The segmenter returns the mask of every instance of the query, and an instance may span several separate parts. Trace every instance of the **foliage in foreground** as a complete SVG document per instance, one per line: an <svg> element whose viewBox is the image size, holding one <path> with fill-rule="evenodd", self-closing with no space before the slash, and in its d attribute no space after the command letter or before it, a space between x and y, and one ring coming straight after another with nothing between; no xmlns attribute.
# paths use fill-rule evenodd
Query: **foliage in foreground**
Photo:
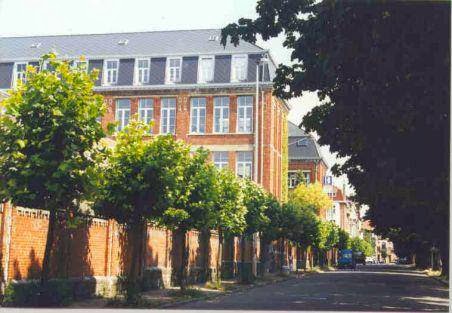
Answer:
<svg viewBox="0 0 452 313"><path fill-rule="evenodd" d="M92 187L88 169L93 166L99 151L99 142L105 133L96 119L103 114L104 108L102 97L93 93L94 82L98 73L94 72L89 74L82 68L73 68L68 61L57 60L55 55L49 54L41 58L39 69L28 65L26 75L26 83L18 82L18 87L10 92L10 97L1 102L6 112L0 116L0 202L9 201L14 205L50 211L49 223L41 279L42 285L48 280L50 268L50 256L54 239L54 230L56 226L57 211L72 213L78 211L80 202L86 199ZM48 62L48 67L44 68L44 62Z"/></svg>
<svg viewBox="0 0 452 313"><path fill-rule="evenodd" d="M398 251L418 256L433 246L440 247L444 274L448 274L449 254L449 190L450 64L450 2L361 1L259 0L256 9L258 17L254 20L242 18L222 29L222 44L228 40L237 45L240 38L253 43L261 36L265 40L285 34L284 46L291 50L292 65L279 65L274 83L277 95L285 99L300 96L306 91L317 92L322 104L303 117L303 124L308 131L316 131L320 137L319 143L330 147L340 157L348 157L346 162L333 168L335 174L346 174L356 193L356 201L369 206L368 216L378 233L393 240Z"/></svg>

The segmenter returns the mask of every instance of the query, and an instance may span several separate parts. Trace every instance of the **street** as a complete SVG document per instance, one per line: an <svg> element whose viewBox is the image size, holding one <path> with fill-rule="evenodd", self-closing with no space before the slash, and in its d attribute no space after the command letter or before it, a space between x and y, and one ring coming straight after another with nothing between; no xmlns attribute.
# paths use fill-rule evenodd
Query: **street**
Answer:
<svg viewBox="0 0 452 313"><path fill-rule="evenodd" d="M250 289L244 292L223 296L214 300L192 302L174 308L181 309L268 310L314 310L373 311L379 310L390 311L448 311L448 288L435 280L405 266L391 265L367 265L358 267L357 271L343 270L309 275L299 278L295 278L279 283Z"/></svg>

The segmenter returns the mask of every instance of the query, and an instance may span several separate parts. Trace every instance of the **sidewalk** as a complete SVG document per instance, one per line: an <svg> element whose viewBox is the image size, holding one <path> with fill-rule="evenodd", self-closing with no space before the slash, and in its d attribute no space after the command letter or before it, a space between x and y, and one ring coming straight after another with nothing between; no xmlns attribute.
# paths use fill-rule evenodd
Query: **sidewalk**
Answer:
<svg viewBox="0 0 452 313"><path fill-rule="evenodd" d="M244 290L287 280L296 277L295 273L288 276L283 276L271 273L262 278L258 278L252 284L241 284L234 280L223 280L222 285L220 290L217 289L215 283L209 282L205 284L194 285L189 287L185 292L181 292L179 287L169 287L165 289L158 289L149 291L142 293L142 297L139 304L133 306L129 306L125 304L122 297L110 298L93 298L74 302L68 307L81 309L88 308L112 308L119 307L148 308L165 308L193 301L210 299ZM306 274L299 275L301 277Z"/></svg>

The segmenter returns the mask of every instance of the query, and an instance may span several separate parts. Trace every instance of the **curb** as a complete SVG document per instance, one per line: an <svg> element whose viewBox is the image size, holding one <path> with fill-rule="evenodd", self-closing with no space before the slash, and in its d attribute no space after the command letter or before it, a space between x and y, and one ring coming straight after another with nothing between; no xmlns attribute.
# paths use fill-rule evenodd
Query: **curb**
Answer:
<svg viewBox="0 0 452 313"><path fill-rule="evenodd" d="M275 280L262 283L259 283L247 285L242 285L238 287L231 290L226 291L222 293L216 294L210 296L206 296L198 298L191 299L178 301L160 305L155 307L155 309L168 308L170 308L181 304L185 304L193 302L200 301L208 300L218 298L222 296L226 296L235 293L239 293L239 292L256 288L265 286L271 284L283 282L293 279L295 279L295 277L288 276L287 278L281 280L275 281Z"/></svg>
<svg viewBox="0 0 452 313"><path fill-rule="evenodd" d="M440 278L434 276L430 276L426 275L426 276L431 278L435 280L448 287L449 287L449 282Z"/></svg>

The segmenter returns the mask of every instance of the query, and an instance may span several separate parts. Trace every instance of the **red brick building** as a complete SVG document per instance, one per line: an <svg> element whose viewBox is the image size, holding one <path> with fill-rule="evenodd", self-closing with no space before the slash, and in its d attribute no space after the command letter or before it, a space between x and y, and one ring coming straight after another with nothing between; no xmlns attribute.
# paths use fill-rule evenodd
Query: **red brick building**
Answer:
<svg viewBox="0 0 452 313"><path fill-rule="evenodd" d="M251 178L280 199L285 192L284 155L287 151L287 116L289 108L285 102L272 95L272 82L276 67L267 51L255 45L243 42L236 46L230 45L222 46L219 41L220 30L193 30L189 31L177 31L80 35L0 38L0 95L14 87L18 80L24 80L26 65L37 66L40 57L51 50L63 58L72 61L74 66L83 66L89 71L97 68L100 74L94 90L104 96L108 111L99 119L103 126L117 121L119 130L125 127L134 116L148 123L153 122L152 135L169 134L192 145L193 149L201 146L211 151L211 160L218 168L228 167L238 175ZM1 216L1 239L8 238L2 246L1 266L7 270L3 273L4 282L14 278L31 278L29 270L34 265L39 272L43 254L45 232L48 219L46 212L8 207ZM115 246L119 234L112 221L98 221L82 231L87 236L80 244L89 244L89 249L82 249L74 255L90 264L81 266L71 262L70 276L110 276L119 274L117 259L120 250ZM164 274L172 271L169 253L172 245L168 243L171 233L163 230L150 230L147 257L147 266L160 268ZM252 261L255 273L258 245L247 245L247 264ZM233 241L231 249L223 253L234 266L240 258ZM32 240L21 240L16 233L24 231ZM197 236L193 235L193 242L190 246L190 250L196 249ZM29 229L38 231L43 236L36 236ZM212 242L211 250L215 251L216 243ZM199 261L193 261L194 269ZM78 243L73 248L79 250Z"/></svg>
<svg viewBox="0 0 452 313"><path fill-rule="evenodd" d="M288 167L288 185L289 189L294 188L299 182L297 179L297 172L302 171L306 181L310 183L318 182L322 184L327 172L328 167L321 154L320 149L316 141L311 135L307 133L292 122L288 122L288 158L289 162Z"/></svg>
<svg viewBox="0 0 452 313"><path fill-rule="evenodd" d="M280 199L283 192L282 180L284 133L287 121L288 106L281 100L272 96L272 82L276 67L267 51L255 45L243 42L236 46L228 44L225 48L219 43L220 30L189 30L180 31L125 33L94 35L23 37L0 38L2 53L0 57L0 90L12 88L19 79L23 79L26 65L36 65L41 55L53 51L67 59L74 60L74 64L84 63L88 71L97 68L100 73L94 90L104 96L108 111L101 119L103 125L115 121L119 124L118 129L122 129L135 114L147 122L154 121L152 132L154 135L171 133L177 138L192 144L193 148L202 146L212 152L212 161L219 167L228 167L239 175L252 178ZM87 61L77 61L82 54Z"/></svg>

